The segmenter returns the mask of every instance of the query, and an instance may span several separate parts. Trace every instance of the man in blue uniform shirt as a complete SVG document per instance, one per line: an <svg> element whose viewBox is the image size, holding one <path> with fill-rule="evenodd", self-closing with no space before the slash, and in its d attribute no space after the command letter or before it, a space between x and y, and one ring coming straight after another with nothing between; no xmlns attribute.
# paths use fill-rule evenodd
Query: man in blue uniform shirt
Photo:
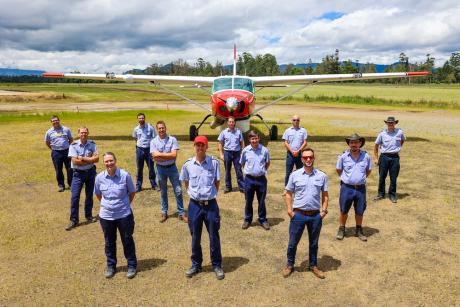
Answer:
<svg viewBox="0 0 460 307"><path fill-rule="evenodd" d="M265 201L267 189L267 184L266 173L270 165L270 158L268 149L259 143L260 141L259 135L254 131L250 131L248 135L250 145L246 146L242 152L240 163L244 168L245 178L245 214L244 221L242 225L242 229L248 229L252 222L253 216L253 205L254 195L257 194L258 206L258 219L259 223L265 230L269 230L270 227L266 217L266 208Z"/></svg>
<svg viewBox="0 0 460 307"><path fill-rule="evenodd" d="M216 198L219 187L220 178L219 161L213 157L205 155L208 147L208 139L204 136L197 136L194 141L195 157L188 159L183 166L181 171L180 180L184 182L186 188L190 199L188 210L188 223L192 238L192 265L190 269L186 271L186 276L190 278L201 271L203 259L201 245L201 235L204 222L209 234L211 262L215 273L218 280L224 279L225 275L222 269L222 259L219 233L220 223L220 218L219 209Z"/></svg>
<svg viewBox="0 0 460 307"><path fill-rule="evenodd" d="M366 208L366 179L371 172L372 165L370 156L364 151L360 149L365 143L365 139L355 133L345 139L350 149L346 150L343 154L339 155L336 166L336 170L341 180L341 184L339 201L340 205L340 226L336 238L341 241L345 235L345 226L350 208L354 206L355 213L356 229L355 234L361 241L367 241L367 237L364 235L362 227L363 215Z"/></svg>
<svg viewBox="0 0 460 307"><path fill-rule="evenodd" d="M235 120L233 117L229 117L227 123L229 128L222 130L218 137L219 144L218 145L218 149L220 154L220 158L224 161L225 173L225 188L224 193L232 192L231 173L231 168L233 163L236 174L238 186L240 192L244 193L244 181L241 166L239 162L242 148L244 148L244 141L243 136L241 130L235 127Z"/></svg>
<svg viewBox="0 0 460 307"><path fill-rule="evenodd" d="M307 137L308 137L306 129L300 126L300 118L297 114L292 117L292 127L288 128L284 133L282 137L284 141L284 145L287 151L286 158L286 165L285 186L286 186L290 175L295 165L296 169L302 168L302 163L300 154L303 148L307 147ZM283 192L283 197L285 194Z"/></svg>
<svg viewBox="0 0 460 307"><path fill-rule="evenodd" d="M167 183L168 177L172 185L176 202L179 219L187 223L187 217L184 211L182 190L179 178L179 173L176 165L177 151L180 149L176 138L167 134L166 131L166 125L164 121L158 121L156 125L158 135L154 138L152 140L150 144L150 151L153 159L156 163L157 167L157 172L159 187L161 191L161 215L160 222L163 223L168 219L168 206Z"/></svg>
<svg viewBox="0 0 460 307"><path fill-rule="evenodd" d="M67 182L70 189L73 175L70 160L68 156L69 147L72 142L73 144L73 136L70 129L66 127L61 125L58 116L53 115L50 120L52 124L52 128L47 131L45 135L45 140L46 144L51 150L51 156L55 171L58 185L58 191L62 193L65 189L63 169L63 165L65 166L67 173Z"/></svg>
<svg viewBox="0 0 460 307"><path fill-rule="evenodd" d="M70 145L68 155L71 159L73 171L73 176L71 188L71 203L70 222L66 229L66 230L70 230L78 225L79 219L79 205L81 190L85 184L85 206L84 211L87 222L96 222L96 218L92 216L94 184L96 175L96 168L95 164L99 161L97 146L92 140L88 140L89 130L85 127L80 127L78 130L79 140L78 140Z"/></svg>
<svg viewBox="0 0 460 307"><path fill-rule="evenodd" d="M394 118L396 117L389 117L384 121L387 125L387 129L383 130L378 136L375 142L374 151L374 163L379 166L379 177L378 194L373 200L380 200L385 198L385 183L388 172L390 177L389 196L390 200L396 204L397 200L396 188L397 184L397 178L399 174L400 166L400 160L399 153L406 139L402 130L394 127L399 121ZM379 155L379 147L380 149L380 158Z"/></svg>
<svg viewBox="0 0 460 307"><path fill-rule="evenodd" d="M287 265L283 272L283 276L287 277L293 272L297 247L306 225L309 239L309 269L319 278L325 278L324 274L317 266L317 257L319 236L322 225L322 220L328 212L328 182L326 174L314 167L314 162L315 158L313 149L309 148L305 148L301 154L302 161L304 165L303 168L295 171L290 175L286 189L285 203L287 208L287 212L291 220L289 228L289 241L287 253ZM294 194L294 200L291 198Z"/></svg>
<svg viewBox="0 0 460 307"><path fill-rule="evenodd" d="M139 113L137 116L138 122L138 126L135 127L132 135L136 140L136 156L137 174L137 178L136 187L138 192L142 190L143 176L144 161L146 162L149 172L149 179L152 189L157 189L156 176L155 172L154 163L150 154L150 143L152 139L156 136L156 131L149 123L145 123L145 117L144 113Z"/></svg>

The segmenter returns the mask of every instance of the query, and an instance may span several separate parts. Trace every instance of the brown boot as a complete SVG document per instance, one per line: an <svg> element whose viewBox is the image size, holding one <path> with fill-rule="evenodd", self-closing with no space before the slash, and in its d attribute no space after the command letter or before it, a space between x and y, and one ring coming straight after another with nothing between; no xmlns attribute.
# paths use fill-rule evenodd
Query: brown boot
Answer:
<svg viewBox="0 0 460 307"><path fill-rule="evenodd" d="M314 267L310 267L310 272L311 270L313 274L317 277L321 279L324 279L325 277L325 273L320 270L319 270L317 266L312 266Z"/></svg>
<svg viewBox="0 0 460 307"><path fill-rule="evenodd" d="M178 218L179 220L184 222L186 223L188 222L188 218L185 214L183 215L179 215Z"/></svg>
<svg viewBox="0 0 460 307"><path fill-rule="evenodd" d="M165 213L163 213L161 214L160 223L164 223L168 218L168 215Z"/></svg>
<svg viewBox="0 0 460 307"><path fill-rule="evenodd" d="M290 276L294 270L294 268L293 267L288 265L288 266L285 267L282 272L283 277L286 278Z"/></svg>

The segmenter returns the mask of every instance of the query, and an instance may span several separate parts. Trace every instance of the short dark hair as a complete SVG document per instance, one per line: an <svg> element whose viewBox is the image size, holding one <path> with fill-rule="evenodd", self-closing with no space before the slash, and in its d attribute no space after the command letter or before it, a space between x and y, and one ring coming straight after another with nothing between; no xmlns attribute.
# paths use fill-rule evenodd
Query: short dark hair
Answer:
<svg viewBox="0 0 460 307"><path fill-rule="evenodd" d="M103 155L103 159L105 156L109 156L107 155L113 156L114 160L117 161L116 157L114 153L109 151L110 152L105 152Z"/></svg>
<svg viewBox="0 0 460 307"><path fill-rule="evenodd" d="M308 147L307 147L302 150L302 155L303 153L304 152L309 151L313 153L314 156L314 150L312 148Z"/></svg>
<svg viewBox="0 0 460 307"><path fill-rule="evenodd" d="M259 135L256 131L252 130L250 132L249 130L248 137L248 138L257 137L258 139Z"/></svg>
<svg viewBox="0 0 460 307"><path fill-rule="evenodd" d="M51 122L53 119L58 119L59 121L59 117L56 115L52 115L50 119Z"/></svg>
<svg viewBox="0 0 460 307"><path fill-rule="evenodd" d="M84 129L85 130L89 133L89 129L85 126L80 126L82 127L78 128L78 132L79 134L80 130Z"/></svg>
<svg viewBox="0 0 460 307"><path fill-rule="evenodd" d="M166 125L164 121L163 120L159 120L158 122L157 120L156 127L161 124L165 126L166 128Z"/></svg>
<svg viewBox="0 0 460 307"><path fill-rule="evenodd" d="M235 117L231 116L229 116L227 120L227 121L231 119L233 119L235 122Z"/></svg>
<svg viewBox="0 0 460 307"><path fill-rule="evenodd" d="M144 116L144 119L146 117L144 113L141 112L137 114L137 117L142 116Z"/></svg>

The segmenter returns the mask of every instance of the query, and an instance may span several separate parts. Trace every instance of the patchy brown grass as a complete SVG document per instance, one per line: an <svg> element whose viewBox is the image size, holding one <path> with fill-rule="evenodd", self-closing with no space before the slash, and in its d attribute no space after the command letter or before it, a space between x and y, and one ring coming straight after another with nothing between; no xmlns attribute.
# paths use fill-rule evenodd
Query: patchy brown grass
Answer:
<svg viewBox="0 0 460 307"><path fill-rule="evenodd" d="M3 198L0 207L0 305L219 305L238 306L271 305L457 305L460 299L460 272L458 268L460 211L457 203L460 143L460 116L456 113L440 111L412 112L357 108L340 109L303 106L277 106L264 113L268 120L288 120L291 113L298 113L310 134L310 145L316 150L317 166L328 174L331 200L329 214L324 222L320 240L319 267L326 271L327 279L318 281L308 270L308 240L305 234L298 247L296 271L289 279L283 279L281 271L285 264L289 222L281 195L284 178L284 152L281 141L268 144L273 161L269 173L268 216L273 228L268 232L255 225L246 231L241 230L244 198L240 193L219 194L218 199L222 217L221 239L225 280L217 281L209 265L209 242L204 231L203 242L205 272L191 279L185 278L184 272L190 265L190 235L186 225L173 217L164 224L159 223L159 192L147 190L135 195L134 212L136 221L135 238L140 272L134 280L126 280L126 264L119 241L118 252L120 272L111 280L104 279L105 259L102 232L98 224L84 225L70 232L64 230L69 214L69 192L57 193L49 152L44 145L43 136L50 122L30 120L0 123L1 156L0 183ZM400 198L396 206L387 200L375 203L371 200L376 193L377 171L370 175L368 187L368 204L364 224L370 240L364 244L351 235L341 242L334 239L338 224L338 178L335 172L335 159L346 147L343 137L355 131L368 138L367 150L372 151L372 141L383 126L382 119L395 114L409 138L401 155L402 168L398 183ZM135 174L134 143L129 137L136 122L132 112L102 113L85 113L60 120L74 131L82 124L86 124L102 152L110 150L118 154L119 166ZM165 118L171 134L180 136L179 166L193 154L191 142L185 141L189 122L200 120L203 114L190 112L171 115L171 111L147 111L147 119L151 122ZM212 141L209 152L216 156L218 146ZM206 128L200 132L215 136L216 132ZM175 212L174 198L170 198L171 213ZM352 213L348 226L354 226ZM94 212L98 212L97 201Z"/></svg>

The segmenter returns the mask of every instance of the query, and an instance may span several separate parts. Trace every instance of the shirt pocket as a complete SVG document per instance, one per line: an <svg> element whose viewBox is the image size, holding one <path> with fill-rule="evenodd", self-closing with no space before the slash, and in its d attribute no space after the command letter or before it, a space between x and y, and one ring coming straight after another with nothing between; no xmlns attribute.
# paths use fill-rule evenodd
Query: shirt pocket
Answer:
<svg viewBox="0 0 460 307"><path fill-rule="evenodd" d="M190 187L191 187L195 188L199 186L199 179L198 175L190 175L190 179L189 181Z"/></svg>

